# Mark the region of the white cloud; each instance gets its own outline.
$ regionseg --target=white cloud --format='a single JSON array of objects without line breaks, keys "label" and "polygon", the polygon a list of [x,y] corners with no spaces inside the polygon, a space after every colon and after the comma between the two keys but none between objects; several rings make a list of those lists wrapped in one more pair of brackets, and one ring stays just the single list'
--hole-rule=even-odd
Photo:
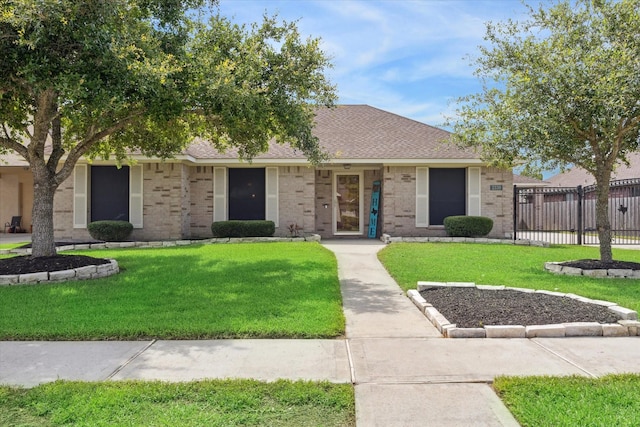
[{"label": "white cloud", "polygon": [[224,16],[236,15],[236,21],[245,22],[259,21],[265,11],[271,15],[277,12],[280,18],[288,21],[299,20],[298,25],[303,36],[321,37],[324,52],[333,59],[334,68],[327,73],[338,86],[340,102],[372,105],[418,120],[435,124],[442,123],[445,115],[454,114],[447,100],[478,91],[478,83],[473,80],[473,68],[465,57],[476,53],[485,33],[485,22],[503,20],[509,17],[519,17],[525,9],[519,0],[323,0],[267,0],[221,0],[220,9]]}]

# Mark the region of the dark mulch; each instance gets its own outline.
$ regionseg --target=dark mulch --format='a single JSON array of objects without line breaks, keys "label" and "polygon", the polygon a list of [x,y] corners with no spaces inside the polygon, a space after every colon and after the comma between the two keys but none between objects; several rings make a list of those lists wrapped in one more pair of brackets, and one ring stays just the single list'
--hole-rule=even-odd
[{"label": "dark mulch", "polygon": [[47,257],[33,257],[29,255],[27,256],[18,256],[4,259],[0,259],[0,275],[6,275],[27,274],[29,273],[59,271],[82,267],[92,265],[97,265],[106,264],[110,262],[109,260],[80,255],[59,255]]},{"label": "dark mulch", "polygon": [[[84,244],[88,244],[105,243],[104,241],[98,240],[88,240],[85,239],[81,240],[65,240],[55,241],[55,246],[58,247],[72,245]],[[19,247],[22,249],[31,248],[32,248],[32,243],[28,243]]]},{"label": "dark mulch", "polygon": [[623,269],[640,270],[640,263],[635,262],[623,261],[619,261],[615,260],[611,262],[603,262],[599,260],[593,259],[583,259],[579,260],[564,262],[559,265],[571,267],[580,268],[584,270],[609,269]]},{"label": "dark mulch", "polygon": [[476,288],[452,287],[433,287],[420,292],[424,299],[431,304],[449,321],[463,328],[475,328],[487,325],[520,325],[525,326],[577,322],[615,323],[620,319],[605,307],[593,304],[585,303],[566,297],[561,297],[538,293],[528,293],[510,290],[480,290]]}]

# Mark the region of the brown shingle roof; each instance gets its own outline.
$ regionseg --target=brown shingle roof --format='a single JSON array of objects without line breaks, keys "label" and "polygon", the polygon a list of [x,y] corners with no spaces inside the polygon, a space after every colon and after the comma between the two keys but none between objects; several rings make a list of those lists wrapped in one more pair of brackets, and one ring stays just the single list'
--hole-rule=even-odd
[{"label": "brown shingle roof", "polygon": [[548,186],[549,182],[530,177],[517,174],[513,173],[513,185],[524,187],[529,186]]},{"label": "brown shingle roof", "polygon": [[[579,185],[586,186],[595,184],[595,178],[582,168],[575,167],[567,171],[554,176],[548,179],[549,185],[555,187],[576,187]],[[623,164],[619,164],[613,173],[611,179],[616,180],[640,178],[640,152],[632,153],[628,156],[629,166]]]},{"label": "brown shingle roof", "polygon": [[[366,105],[341,105],[334,108],[318,108],[314,133],[319,139],[321,147],[328,152],[331,158],[347,160],[370,160],[375,161],[401,159],[455,159],[466,160],[480,158],[473,151],[458,149],[447,142],[450,135],[447,131]],[[197,159],[237,159],[237,150],[231,150],[220,154],[205,141],[196,141],[183,152]],[[296,152],[289,146],[271,142],[269,152],[256,156],[255,160],[266,159],[305,159],[301,152]]]},{"label": "brown shingle roof", "polygon": [[[447,142],[450,136],[449,132],[414,120],[366,105],[341,105],[333,108],[318,108],[315,120],[314,134],[318,137],[321,146],[333,160],[348,162],[352,161],[364,163],[369,162],[373,163],[414,160],[419,161],[438,159],[448,161],[454,160],[466,161],[479,159],[479,155],[470,150],[459,149]],[[232,161],[238,158],[237,149],[231,149],[223,153],[218,152],[207,141],[196,140],[181,153],[206,164],[207,160],[227,160]],[[268,152],[256,156],[253,160],[290,160],[306,162],[305,156],[288,145],[281,145],[271,141]],[[18,159],[10,157],[11,164]]]}]

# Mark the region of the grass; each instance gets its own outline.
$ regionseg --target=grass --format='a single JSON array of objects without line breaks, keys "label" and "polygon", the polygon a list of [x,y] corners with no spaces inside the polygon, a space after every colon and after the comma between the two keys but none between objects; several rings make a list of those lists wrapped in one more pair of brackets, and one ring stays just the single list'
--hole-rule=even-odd
[{"label": "grass", "polygon": [[29,243],[30,242],[19,242],[17,243],[0,243],[0,249],[14,249],[25,245]]},{"label": "grass", "polygon": [[245,338],[328,338],[344,334],[344,319],[335,256],[316,243],[257,243],[232,245],[202,245],[170,248],[94,250],[74,253],[106,258],[116,258],[122,273],[103,279],[49,285],[0,287],[0,340],[89,340]]},{"label": "grass", "polygon": [[[499,285],[573,293],[589,298],[614,302],[624,307],[640,311],[640,280],[626,279],[601,279],[578,276],[557,275],[544,271],[544,263],[548,261],[563,261],[590,258],[599,258],[598,248],[575,246],[553,246],[549,248],[488,244],[422,243],[395,243],[382,250],[379,254],[380,259],[390,273],[404,290],[415,289],[417,281],[435,281],[450,282],[455,281],[474,282],[478,284]],[[614,249],[613,254],[616,260],[640,262],[640,250],[630,250]]]},{"label": "grass", "polygon": [[0,387],[0,425],[41,426],[63,425],[86,426],[109,426],[116,425],[139,426],[307,426],[355,426],[355,409],[353,389],[350,384],[340,384],[279,381],[271,383],[263,383],[251,380],[211,380],[207,381],[174,384],[158,382],[103,382],[93,383],[60,381],[38,386],[31,389]]},{"label": "grass", "polygon": [[640,374],[626,374],[624,375],[611,375],[596,379],[575,376],[569,377],[529,377],[525,378],[499,377],[495,379],[494,388],[506,405],[522,426],[562,426],[566,427],[605,426],[615,426],[619,427],[640,425]]}]

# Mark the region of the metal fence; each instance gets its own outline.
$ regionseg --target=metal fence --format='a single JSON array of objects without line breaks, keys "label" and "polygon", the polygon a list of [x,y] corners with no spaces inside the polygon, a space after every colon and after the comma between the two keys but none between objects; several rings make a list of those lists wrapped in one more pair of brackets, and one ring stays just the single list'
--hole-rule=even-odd
[{"label": "metal fence", "polygon": [[[596,226],[596,186],[578,187],[536,187],[530,188],[514,187],[514,238],[546,241],[555,244],[599,244]],[[613,244],[640,245],[640,178],[636,179],[612,181],[610,185],[609,206],[609,219],[611,223]]]}]

